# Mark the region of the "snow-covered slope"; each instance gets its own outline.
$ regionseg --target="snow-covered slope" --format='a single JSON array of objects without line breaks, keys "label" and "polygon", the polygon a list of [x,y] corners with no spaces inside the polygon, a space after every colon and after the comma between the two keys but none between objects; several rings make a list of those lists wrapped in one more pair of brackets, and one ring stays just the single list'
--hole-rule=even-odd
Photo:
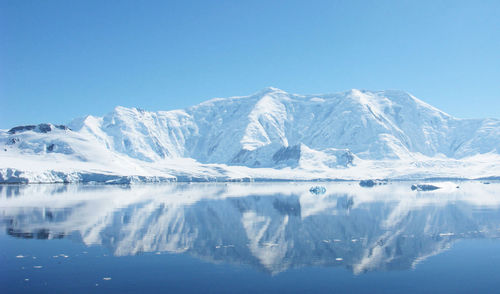
[{"label": "snow-covered slope", "polygon": [[[473,165],[472,169],[483,170],[475,176],[499,176],[491,167],[500,165],[500,119],[457,119],[402,91],[367,91],[353,90],[337,94],[319,95],[302,95],[290,94],[276,88],[267,88],[251,96],[213,99],[184,110],[150,112],[134,108],[117,107],[104,117],[89,116],[75,120],[66,127],[47,124],[19,127],[0,132],[0,142],[3,146],[0,167],[0,181],[14,178],[6,174],[22,171],[48,172],[62,169],[48,165],[27,169],[26,164],[37,160],[66,162],[80,172],[93,168],[109,174],[135,175],[179,179],[179,173],[186,177],[210,175],[218,179],[252,177],[260,171],[234,167],[264,168],[281,169],[269,177],[290,178],[290,173],[282,170],[289,169],[307,171],[307,178],[313,178],[315,174],[336,169],[338,178],[352,178],[342,176],[346,171],[369,165],[375,171],[381,171],[389,165],[424,163],[430,170],[420,170],[416,173],[426,176],[438,160],[438,166],[446,166],[443,161],[449,161],[451,166],[458,164]],[[394,170],[374,174],[385,176],[398,177]],[[484,170],[481,162],[488,162],[488,169]],[[178,166],[187,166],[180,173]],[[209,174],[199,169],[210,169]]]}]

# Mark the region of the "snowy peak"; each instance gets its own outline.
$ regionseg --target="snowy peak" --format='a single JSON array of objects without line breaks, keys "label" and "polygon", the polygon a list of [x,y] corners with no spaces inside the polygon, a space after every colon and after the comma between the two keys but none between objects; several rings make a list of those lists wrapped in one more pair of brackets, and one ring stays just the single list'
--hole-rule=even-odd
[{"label": "snowy peak", "polygon": [[243,149],[252,150],[274,143],[284,146],[288,146],[288,141],[285,132],[285,123],[287,119],[287,110],[285,105],[278,99],[276,99],[274,95],[268,94],[261,97],[248,115],[249,122],[247,126],[242,140],[241,141]]},{"label": "snowy peak", "polygon": [[259,96],[274,95],[285,95],[289,94],[285,91],[275,87],[269,86],[271,87],[267,87],[259,91],[255,94],[255,96]]}]

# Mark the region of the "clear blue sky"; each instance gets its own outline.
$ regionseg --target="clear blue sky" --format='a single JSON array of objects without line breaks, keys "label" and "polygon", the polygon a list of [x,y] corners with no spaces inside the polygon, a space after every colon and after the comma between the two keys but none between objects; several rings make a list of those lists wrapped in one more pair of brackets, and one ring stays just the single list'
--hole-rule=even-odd
[{"label": "clear blue sky", "polygon": [[100,0],[96,1],[0,0],[0,128],[9,128],[15,125],[44,122],[64,123],[85,114],[104,115],[117,105],[134,106],[150,110],[165,110],[188,107],[210,98],[250,94],[271,85],[295,93],[332,93],[354,88],[375,90],[388,89],[405,90],[450,114],[460,117],[500,117],[500,1],[368,1],[256,1],[121,1]]}]

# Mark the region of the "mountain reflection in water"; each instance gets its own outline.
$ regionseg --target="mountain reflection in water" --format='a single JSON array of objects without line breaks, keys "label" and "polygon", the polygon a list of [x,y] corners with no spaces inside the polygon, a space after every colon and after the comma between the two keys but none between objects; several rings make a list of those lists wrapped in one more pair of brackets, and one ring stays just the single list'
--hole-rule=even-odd
[{"label": "mountain reflection in water", "polygon": [[133,255],[143,252],[159,252],[184,253],[207,261],[249,265],[275,275],[288,269],[314,265],[348,267],[354,274],[382,270],[403,270],[415,267],[419,262],[448,248],[457,240],[469,238],[498,238],[500,234],[500,205],[499,184],[485,185],[479,182],[462,182],[459,188],[450,184],[446,188],[430,192],[411,191],[409,183],[390,184],[369,189],[360,187],[355,183],[326,183],[326,193],[317,195],[308,192],[311,184],[297,183],[217,184],[177,184],[122,186],[52,185],[0,186],[0,211],[1,223],[5,232],[14,238],[45,239],[71,238],[87,244],[104,246],[116,256]]}]

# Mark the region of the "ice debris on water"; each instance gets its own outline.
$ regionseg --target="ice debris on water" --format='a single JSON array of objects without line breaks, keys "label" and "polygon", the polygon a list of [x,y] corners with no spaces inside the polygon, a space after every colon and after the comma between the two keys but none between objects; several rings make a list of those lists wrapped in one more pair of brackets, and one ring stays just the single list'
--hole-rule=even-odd
[{"label": "ice debris on water", "polygon": [[33,266],[33,268],[38,269],[43,268],[43,266],[39,265],[35,266]]},{"label": "ice debris on water", "polygon": [[359,183],[360,186],[365,187],[371,187],[375,186],[375,181],[371,180],[361,180]]},{"label": "ice debris on water", "polygon": [[454,236],[455,234],[451,232],[447,233],[440,233],[439,236],[441,237],[445,237]]},{"label": "ice debris on water", "polygon": [[278,246],[280,245],[276,243],[266,242],[261,244],[266,247],[273,247]]},{"label": "ice debris on water", "polygon": [[361,187],[365,187],[370,188],[376,185],[386,185],[388,184],[388,180],[387,179],[377,180],[367,179],[369,180],[361,180],[359,183],[359,184]]},{"label": "ice debris on water", "polygon": [[326,188],[322,186],[314,186],[309,189],[309,191],[313,194],[317,195],[324,194],[326,192]]},{"label": "ice debris on water", "polygon": [[105,277],[102,279],[108,281],[112,279],[111,277]]},{"label": "ice debris on water", "polygon": [[431,191],[436,190],[441,188],[439,187],[434,185],[426,184],[413,184],[411,187],[411,188],[414,192],[415,190],[420,191]]},{"label": "ice debris on water", "polygon": [[24,258],[26,256],[21,255],[17,255],[16,258]]},{"label": "ice debris on water", "polygon": [[[230,245],[218,245],[215,247],[216,249],[223,248],[232,248],[236,246],[232,244],[228,244]],[[186,250],[190,248],[187,247],[183,249],[185,249]]]},{"label": "ice debris on water", "polygon": [[339,261],[343,261],[343,258],[337,258],[334,260]]}]

